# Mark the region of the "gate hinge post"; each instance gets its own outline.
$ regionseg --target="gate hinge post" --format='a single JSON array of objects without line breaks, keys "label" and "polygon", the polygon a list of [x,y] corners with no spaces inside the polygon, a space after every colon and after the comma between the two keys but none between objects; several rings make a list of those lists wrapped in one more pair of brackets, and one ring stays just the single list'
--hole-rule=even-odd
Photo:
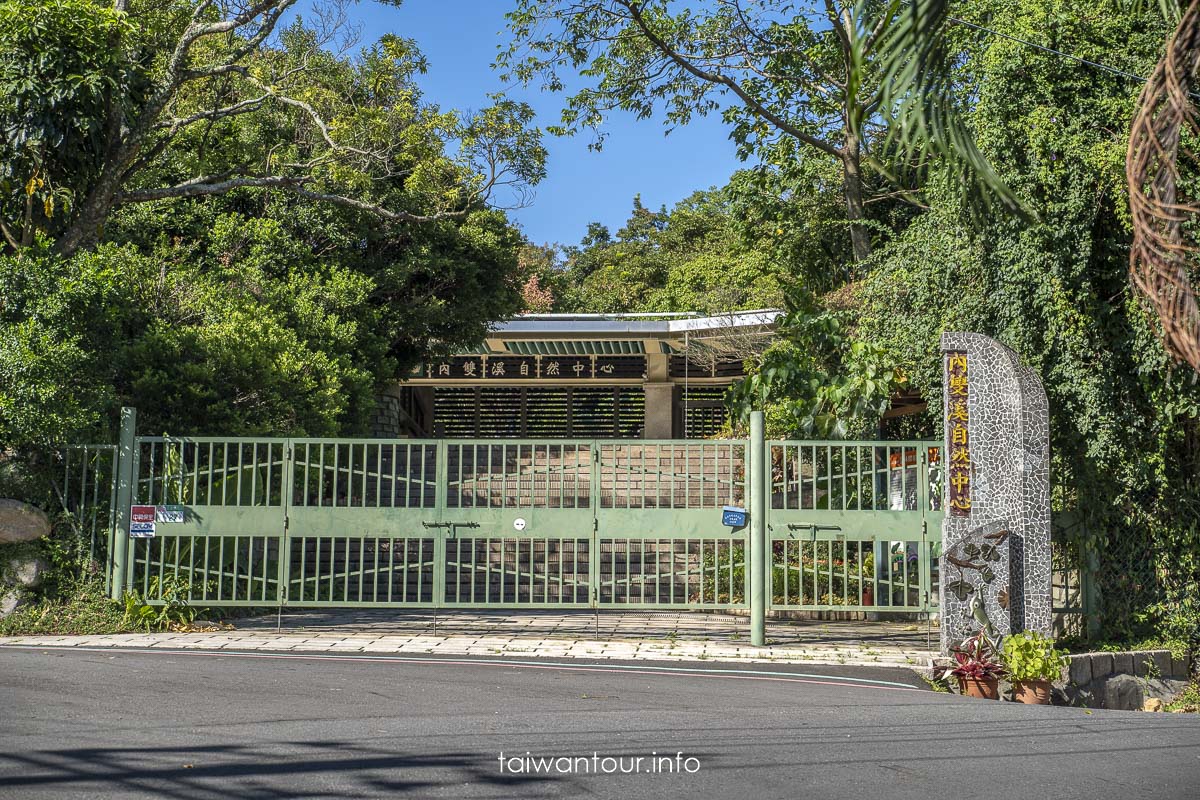
[{"label": "gate hinge post", "polygon": [[770,601],[770,572],[771,568],[770,542],[767,532],[768,497],[770,483],[770,451],[766,443],[764,414],[760,409],[750,413],[749,465],[750,469],[749,558],[750,579],[749,583],[750,639],[752,646],[761,647],[766,646],[765,625],[766,614]]}]

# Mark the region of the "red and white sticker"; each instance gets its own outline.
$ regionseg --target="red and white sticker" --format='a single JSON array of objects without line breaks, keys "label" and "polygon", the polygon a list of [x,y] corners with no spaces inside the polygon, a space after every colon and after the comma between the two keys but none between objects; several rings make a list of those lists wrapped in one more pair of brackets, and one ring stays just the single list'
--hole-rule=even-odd
[{"label": "red and white sticker", "polygon": [[131,510],[130,521],[134,523],[152,523],[156,521],[156,507],[152,505],[132,505]]}]

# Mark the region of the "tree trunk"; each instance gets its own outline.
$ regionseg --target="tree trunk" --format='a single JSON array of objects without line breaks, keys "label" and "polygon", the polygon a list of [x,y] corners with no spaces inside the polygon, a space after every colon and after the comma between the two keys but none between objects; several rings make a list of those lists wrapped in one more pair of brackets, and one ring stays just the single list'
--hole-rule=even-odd
[{"label": "tree trunk", "polygon": [[856,136],[848,135],[842,152],[845,197],[853,251],[855,262],[861,262],[871,255],[871,242],[870,231],[864,223],[865,217],[865,209],[862,192],[862,181],[860,159],[860,145]]},{"label": "tree trunk", "polygon": [[[122,108],[121,98],[115,98],[110,94],[107,99],[106,124],[106,140],[103,165],[97,182],[83,200],[74,220],[63,232],[53,246],[53,252],[65,258],[71,258],[78,250],[92,247],[99,239],[100,231],[112,208],[121,186],[123,172],[136,154],[139,142],[127,140],[124,133],[125,117]],[[114,39],[112,44],[115,48],[119,43]]]},{"label": "tree trunk", "polygon": [[88,195],[75,219],[54,244],[53,251],[64,258],[71,258],[78,250],[90,248],[98,241],[101,228],[111,210],[116,191],[115,181],[106,180],[102,177],[101,182]]}]

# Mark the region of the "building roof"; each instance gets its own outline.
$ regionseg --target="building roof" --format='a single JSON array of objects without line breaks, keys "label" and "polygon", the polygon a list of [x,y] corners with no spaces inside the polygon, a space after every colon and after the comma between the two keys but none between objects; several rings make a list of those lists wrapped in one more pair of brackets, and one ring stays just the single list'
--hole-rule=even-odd
[{"label": "building roof", "polygon": [[707,316],[693,313],[570,314],[526,314],[493,324],[492,337],[516,336],[522,338],[542,337],[556,339],[574,339],[584,337],[631,337],[672,338],[689,332],[714,331],[772,326],[784,312],[776,309],[760,309]]}]

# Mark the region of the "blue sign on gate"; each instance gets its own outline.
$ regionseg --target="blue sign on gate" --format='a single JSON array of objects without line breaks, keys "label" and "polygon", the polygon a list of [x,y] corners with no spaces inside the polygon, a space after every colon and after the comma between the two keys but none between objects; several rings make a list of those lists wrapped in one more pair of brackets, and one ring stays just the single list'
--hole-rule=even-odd
[{"label": "blue sign on gate", "polygon": [[722,511],[722,525],[730,527],[741,527],[745,526],[747,518],[747,511],[743,508],[732,506],[723,506]]}]

